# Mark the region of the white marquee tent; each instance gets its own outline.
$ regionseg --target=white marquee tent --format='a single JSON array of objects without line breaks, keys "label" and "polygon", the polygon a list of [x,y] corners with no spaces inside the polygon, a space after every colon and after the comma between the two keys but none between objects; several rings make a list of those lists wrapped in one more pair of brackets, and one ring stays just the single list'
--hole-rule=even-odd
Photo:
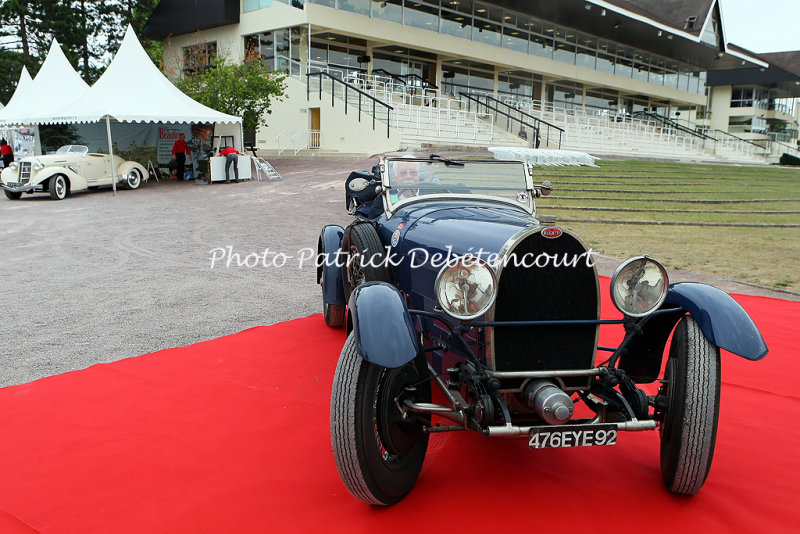
[{"label": "white marquee tent", "polygon": [[[15,91],[5,107],[0,104],[0,137],[7,139],[11,143],[12,136],[14,135],[9,123],[5,120],[5,116],[16,107],[14,103],[23,99],[29,88],[32,83],[32,79],[26,67],[24,65],[21,70],[19,79]],[[35,135],[34,152],[38,146],[38,134]]]},{"label": "white marquee tent", "polygon": [[23,86],[22,82],[25,75],[30,81],[30,76],[25,69],[20,78],[20,82],[11,100],[0,112],[0,126],[26,125],[37,124],[34,115],[49,114],[61,108],[65,102],[72,101],[85,93],[90,88],[81,78],[68,61],[56,40],[54,38],[47,56],[35,78]]},{"label": "white marquee tent", "polygon": [[[32,83],[32,79],[26,67],[24,65],[21,70],[19,79],[16,88],[7,105],[11,105],[17,95],[23,95],[27,90],[28,86]],[[4,115],[9,112],[3,110],[7,108],[0,103],[0,124],[5,124]]]},{"label": "white marquee tent", "polygon": [[[88,87],[69,63],[55,40],[38,74],[22,91],[18,88],[8,105],[0,111],[0,125],[84,123],[105,121],[107,125],[108,143],[114,169],[110,122],[149,122],[214,123],[226,126],[242,148],[241,118],[216,111],[195,101],[176,88],[158,69],[152,62],[129,25],[118,51],[108,68],[92,87]],[[116,177],[112,181],[116,191]]]},{"label": "white marquee tent", "polygon": [[[114,169],[110,121],[125,122],[162,122],[227,124],[234,128],[229,132],[239,139],[239,146],[242,147],[241,118],[216,111],[195,101],[176,88],[154,65],[136,37],[133,28],[129,25],[120,47],[108,68],[92,87],[76,98],[61,100],[68,103],[55,110],[45,113],[38,113],[33,122],[40,124],[67,123],[81,123],[106,121],[109,148],[113,175]],[[111,181],[116,192],[116,175]]]},{"label": "white marquee tent", "polygon": [[129,26],[116,55],[104,73],[91,88],[75,98],[61,100],[62,104],[59,109],[35,114],[35,122],[43,124],[99,122],[109,117],[119,122],[169,122],[188,123],[203,122],[241,124],[241,118],[216,111],[195,101],[176,88],[155,66],[139,42],[131,26]]}]

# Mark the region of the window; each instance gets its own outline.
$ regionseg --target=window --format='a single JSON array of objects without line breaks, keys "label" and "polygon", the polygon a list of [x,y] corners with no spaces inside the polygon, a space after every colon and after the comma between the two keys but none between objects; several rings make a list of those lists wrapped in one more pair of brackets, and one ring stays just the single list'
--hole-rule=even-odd
[{"label": "window", "polygon": [[420,3],[406,3],[405,18],[406,25],[437,32],[439,31],[439,23],[438,8]]},{"label": "window", "polygon": [[442,10],[441,17],[441,32],[442,34],[460,37],[467,39],[471,39],[472,21],[472,17],[461,13]]},{"label": "window", "polygon": [[403,15],[402,0],[388,0],[377,3],[373,3],[372,8],[372,17],[378,19],[396,23],[402,23]]},{"label": "window", "polygon": [[272,0],[243,0],[242,5],[242,12],[248,12],[270,7],[272,4]]},{"label": "window", "polygon": [[210,67],[217,55],[217,41],[213,41],[185,47],[183,48],[184,60],[184,72],[188,74],[196,72],[201,72]]},{"label": "window", "polygon": [[490,22],[478,20],[475,21],[476,27],[473,27],[473,41],[487,44],[495,46],[501,46],[501,41],[500,26]]},{"label": "window", "polygon": [[338,0],[339,5],[339,9],[351,12],[368,16],[370,15],[370,0]]},{"label": "window", "polygon": [[532,36],[532,40],[529,49],[529,54],[551,59],[553,54],[553,43],[552,39],[536,36]]},{"label": "window", "polygon": [[528,52],[528,34],[514,27],[505,27],[503,30],[503,39],[502,46],[507,49],[514,50],[526,53]]},{"label": "window", "polygon": [[575,45],[561,42],[556,42],[554,50],[553,59],[566,63],[571,64],[575,64],[575,53],[576,49]]}]

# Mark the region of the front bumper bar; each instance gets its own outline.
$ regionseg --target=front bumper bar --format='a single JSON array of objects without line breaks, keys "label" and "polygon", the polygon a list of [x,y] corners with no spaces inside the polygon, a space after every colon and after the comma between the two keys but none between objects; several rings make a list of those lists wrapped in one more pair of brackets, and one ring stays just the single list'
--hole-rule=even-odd
[{"label": "front bumper bar", "polygon": [[18,192],[23,192],[32,191],[41,185],[39,184],[25,184],[13,186],[4,183],[0,183],[0,187],[5,190],[11,192],[17,193]]}]

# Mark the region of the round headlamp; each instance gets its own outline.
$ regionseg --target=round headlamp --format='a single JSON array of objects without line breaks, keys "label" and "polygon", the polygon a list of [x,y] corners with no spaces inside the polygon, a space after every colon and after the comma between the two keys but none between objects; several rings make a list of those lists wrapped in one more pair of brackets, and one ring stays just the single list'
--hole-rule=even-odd
[{"label": "round headlamp", "polygon": [[10,168],[12,169],[16,169],[18,166],[17,162],[11,162],[9,165]]},{"label": "round headlamp", "polygon": [[42,170],[46,166],[42,163],[37,161],[38,162],[33,165],[33,169],[36,171]]},{"label": "round headlamp", "polygon": [[627,260],[617,268],[611,279],[611,296],[614,304],[624,315],[632,317],[643,317],[659,308],[666,298],[669,283],[666,269],[659,263],[645,255]]},{"label": "round headlamp", "polygon": [[450,262],[442,268],[436,279],[434,289],[437,300],[444,312],[453,317],[460,320],[471,320],[483,314],[493,303],[496,296],[497,281],[494,270],[481,259],[471,256],[462,256]]}]

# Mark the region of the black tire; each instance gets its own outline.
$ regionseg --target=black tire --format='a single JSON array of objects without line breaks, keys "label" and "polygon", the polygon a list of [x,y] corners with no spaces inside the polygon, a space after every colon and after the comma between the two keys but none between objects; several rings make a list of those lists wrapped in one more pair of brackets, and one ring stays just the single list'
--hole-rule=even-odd
[{"label": "black tire", "polygon": [[344,249],[347,253],[347,260],[343,268],[343,283],[346,301],[349,301],[350,296],[355,288],[364,283],[372,281],[378,281],[391,282],[389,268],[384,263],[386,251],[374,227],[367,223],[352,225],[349,231],[349,239]]},{"label": "black tire", "polygon": [[343,327],[345,324],[345,305],[334,305],[326,303],[323,298],[323,314],[326,325],[335,328]]},{"label": "black tire", "polygon": [[139,188],[142,182],[143,177],[141,172],[138,169],[134,168],[129,171],[125,177],[124,182],[128,189],[135,190]]},{"label": "black tire", "polygon": [[68,182],[65,176],[59,174],[52,177],[50,180],[48,188],[51,199],[56,200],[62,200],[66,198],[69,192],[69,187]]},{"label": "black tire", "polygon": [[693,318],[685,315],[674,331],[661,394],[666,396],[666,403],[660,430],[661,438],[660,456],[662,476],[668,489],[677,494],[694,495],[701,489],[708,475],[712,462],[717,432],[720,397],[720,349],[708,341]]},{"label": "black tire", "polygon": [[[420,371],[413,362],[396,369],[385,368],[366,361],[358,354],[353,332],[348,337],[336,368],[331,399],[331,440],[336,465],[343,483],[353,496],[369,504],[390,505],[400,501],[414,486],[421,469],[427,449],[428,437],[422,427],[431,421],[410,412],[408,421],[403,421],[395,402],[398,395],[413,395],[414,402],[431,402],[430,381],[424,379],[428,371]],[[413,394],[405,391],[405,386],[416,385]]]},{"label": "black tire", "polygon": [[17,200],[21,198],[22,194],[22,192],[11,192],[13,191],[4,190],[5,192],[6,197],[11,200]]}]

